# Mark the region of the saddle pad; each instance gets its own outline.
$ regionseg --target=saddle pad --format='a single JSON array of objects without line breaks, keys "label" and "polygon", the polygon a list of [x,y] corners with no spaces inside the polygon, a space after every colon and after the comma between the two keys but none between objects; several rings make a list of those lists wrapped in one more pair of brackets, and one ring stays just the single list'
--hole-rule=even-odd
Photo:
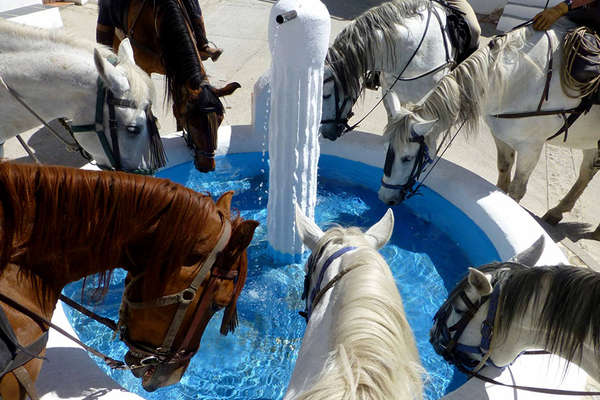
[{"label": "saddle pad", "polygon": [[98,23],[103,25],[110,26],[123,30],[126,27],[124,26],[125,16],[129,6],[129,0],[99,0],[98,3],[99,8],[98,19]]}]

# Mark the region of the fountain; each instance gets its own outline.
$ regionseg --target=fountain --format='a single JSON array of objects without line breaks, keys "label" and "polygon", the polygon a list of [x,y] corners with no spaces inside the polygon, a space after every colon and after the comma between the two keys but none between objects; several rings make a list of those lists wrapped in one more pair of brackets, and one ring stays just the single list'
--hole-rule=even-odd
[{"label": "fountain", "polygon": [[284,254],[297,254],[303,252],[302,244],[295,232],[294,203],[298,204],[308,218],[314,218],[314,209],[317,197],[317,167],[320,151],[318,137],[318,129],[321,117],[323,74],[324,61],[328,47],[330,31],[330,18],[326,6],[319,0],[281,0],[272,7],[269,20],[269,45],[272,57],[270,110],[268,146],[270,158],[269,187],[278,190],[270,190],[267,211],[267,222],[268,242],[276,252]]}]

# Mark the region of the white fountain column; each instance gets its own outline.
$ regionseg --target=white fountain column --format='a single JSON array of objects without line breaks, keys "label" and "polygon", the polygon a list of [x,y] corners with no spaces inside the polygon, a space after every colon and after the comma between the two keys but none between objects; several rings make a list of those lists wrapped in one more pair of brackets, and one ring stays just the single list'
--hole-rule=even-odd
[{"label": "white fountain column", "polygon": [[268,145],[270,166],[269,183],[269,196],[267,208],[267,238],[272,248],[280,253],[294,255],[302,252],[303,246],[296,233],[294,218],[294,201],[298,204],[308,218],[314,218],[317,188],[317,167],[319,155],[318,128],[321,118],[323,72],[330,34],[330,17],[326,6],[319,0],[280,0],[272,8],[269,21],[269,44],[272,57],[271,76],[271,90]]}]

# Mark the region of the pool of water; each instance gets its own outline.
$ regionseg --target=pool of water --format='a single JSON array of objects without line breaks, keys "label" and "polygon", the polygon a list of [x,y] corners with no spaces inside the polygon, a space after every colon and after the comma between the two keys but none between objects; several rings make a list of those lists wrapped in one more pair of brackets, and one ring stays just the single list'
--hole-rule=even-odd
[{"label": "pool of water", "polygon": [[[198,173],[190,162],[159,172],[159,176],[169,178],[198,191],[211,193],[216,198],[225,191],[235,190],[232,206],[239,210],[243,218],[261,221],[248,250],[249,272],[247,282],[238,301],[239,325],[234,334],[223,336],[218,333],[221,316],[217,314],[210,322],[202,339],[201,346],[179,384],[147,394],[130,372],[108,370],[100,359],[95,360],[106,372],[128,390],[148,399],[281,399],[287,387],[302,340],[305,322],[297,313],[305,307],[301,298],[304,273],[303,268],[308,252],[299,264],[281,264],[271,255],[266,239],[266,214],[268,175],[266,163],[260,153],[244,153],[218,158],[216,172],[205,174]],[[427,399],[437,399],[466,380],[434,352],[428,340],[432,317],[447,296],[448,292],[464,274],[467,267],[499,259],[496,251],[480,229],[460,211],[431,190],[424,188],[423,193],[394,208],[395,226],[391,240],[381,251],[391,268],[403,299],[407,316],[413,330],[423,364],[428,373],[425,390]],[[362,164],[322,154],[319,164],[318,204],[316,210],[316,221],[323,229],[331,222],[368,228],[382,217],[388,207],[377,199],[376,191],[382,170]],[[67,315],[78,334],[85,342],[115,358],[122,359],[126,351],[124,343],[112,339],[112,333],[86,317],[67,309]],[[84,296],[84,303],[92,306],[95,311],[116,320],[126,272],[117,269],[111,280],[109,292],[101,304],[91,304],[90,296]],[[65,294],[81,301],[81,281],[65,287]]]}]

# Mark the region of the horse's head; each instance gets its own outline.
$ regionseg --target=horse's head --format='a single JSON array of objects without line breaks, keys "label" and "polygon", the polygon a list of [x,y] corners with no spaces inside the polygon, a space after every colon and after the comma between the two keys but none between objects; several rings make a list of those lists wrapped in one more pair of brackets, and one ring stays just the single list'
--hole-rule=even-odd
[{"label": "horse's head", "polygon": [[[493,320],[491,325],[484,326],[484,322],[488,316],[489,300],[493,292],[492,281],[492,275],[473,268],[469,268],[469,274],[453,291],[434,317],[434,324],[430,333],[430,340],[436,352],[445,358],[449,363],[469,369],[476,369],[484,356],[482,348],[486,346],[489,351],[489,343],[485,341],[492,338],[491,329],[486,340],[482,340],[484,330],[493,328]],[[490,361],[494,361],[493,356]]]},{"label": "horse's head", "polygon": [[430,148],[436,144],[432,132],[435,128],[435,121],[424,121],[415,114],[408,113],[396,117],[387,125],[385,135],[388,141],[384,169],[384,175],[381,181],[381,186],[378,192],[379,199],[389,205],[397,205],[413,193],[417,182],[427,163],[431,162]]},{"label": "horse's head", "polygon": [[127,40],[121,42],[118,53],[118,62],[114,65],[101,55],[97,49],[94,53],[94,60],[99,76],[96,103],[96,116],[94,125],[81,127],[73,126],[75,132],[88,132],[87,136],[79,133],[77,137],[83,147],[101,167],[125,171],[150,173],[165,165],[164,152],[155,119],[151,110],[154,93],[153,85],[148,75],[135,65],[132,49]]},{"label": "horse's head", "polygon": [[[303,299],[306,299],[306,319],[310,317],[313,308],[318,302],[320,289],[327,283],[322,281],[325,275],[332,276],[338,271],[341,256],[347,252],[361,248],[372,248],[378,250],[388,242],[392,234],[394,223],[393,213],[390,208],[381,219],[364,233],[355,227],[346,229],[335,227],[324,233],[312,220],[306,217],[296,204],[295,219],[298,234],[303,243],[310,249],[312,253],[306,265]],[[329,274],[323,273],[326,268]]]},{"label": "horse's head", "polygon": [[218,142],[217,137],[218,129],[224,118],[224,107],[219,98],[233,93],[236,89],[242,87],[236,82],[230,83],[224,87],[219,89],[212,86],[206,81],[194,84],[189,80],[186,85],[179,90],[178,98],[174,105],[174,114],[178,120],[183,121],[185,129],[189,136],[189,145],[193,149],[195,167],[202,172],[209,172],[215,169],[214,157]]},{"label": "horse's head", "polygon": [[343,86],[335,77],[333,70],[330,66],[326,66],[324,73],[323,92],[322,117],[319,131],[322,136],[333,141],[340,137],[348,127],[348,120],[353,116],[352,108],[356,100],[347,94]]},{"label": "horse's head", "polygon": [[[197,248],[183,258],[184,263],[165,279],[161,291],[149,293],[144,280],[144,274],[128,275],[120,313],[121,338],[130,348],[124,359],[135,376],[141,378],[144,389],[150,391],[178,382],[188,367],[191,358],[198,350],[205,327],[216,311],[225,309],[220,331],[224,335],[234,330],[237,324],[236,302],[247,276],[247,258],[246,251],[258,223],[252,220],[244,221],[239,217],[230,222],[230,205],[232,192],[227,192],[216,202],[222,221],[209,252]],[[197,245],[206,247],[206,243]]]}]

